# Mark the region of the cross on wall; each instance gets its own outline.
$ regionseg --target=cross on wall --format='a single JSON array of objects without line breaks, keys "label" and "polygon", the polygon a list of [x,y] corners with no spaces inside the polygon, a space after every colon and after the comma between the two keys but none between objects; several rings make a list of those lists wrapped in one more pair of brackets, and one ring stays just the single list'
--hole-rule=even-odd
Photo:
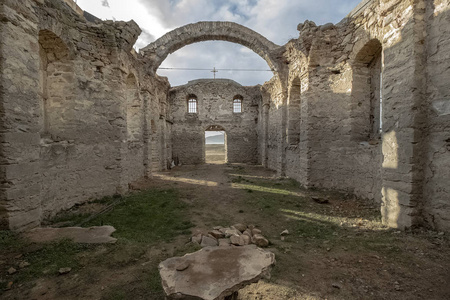
[{"label": "cross on wall", "polygon": [[213,69],[211,72],[213,72],[214,76],[214,79],[216,79],[216,73],[219,72],[217,69],[216,70],[214,66]]}]

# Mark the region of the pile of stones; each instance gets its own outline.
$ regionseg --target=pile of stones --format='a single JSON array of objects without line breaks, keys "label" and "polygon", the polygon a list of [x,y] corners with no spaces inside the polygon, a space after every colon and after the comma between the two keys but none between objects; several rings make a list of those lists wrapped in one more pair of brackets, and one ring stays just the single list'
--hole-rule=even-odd
[{"label": "pile of stones", "polygon": [[248,225],[248,226],[239,223],[229,227],[225,227],[217,226],[210,231],[206,234],[200,233],[192,236],[191,241],[204,247],[211,246],[228,246],[232,245],[239,246],[243,246],[247,245],[254,244],[259,247],[266,247],[269,245],[269,241],[262,235],[261,230],[257,229],[254,225]]}]

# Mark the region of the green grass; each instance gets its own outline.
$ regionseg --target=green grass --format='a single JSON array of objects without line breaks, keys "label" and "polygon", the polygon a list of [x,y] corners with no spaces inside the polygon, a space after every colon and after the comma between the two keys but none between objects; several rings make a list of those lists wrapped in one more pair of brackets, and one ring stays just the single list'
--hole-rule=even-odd
[{"label": "green grass", "polygon": [[[6,278],[1,276],[0,277],[2,283],[0,287],[0,296],[8,281],[14,282],[14,284],[22,283],[27,283],[36,278],[42,277],[55,276],[59,274],[58,272],[60,268],[70,267],[74,272],[80,268],[80,262],[77,256],[79,253],[87,251],[96,247],[95,245],[77,244],[69,240],[61,240],[56,242],[41,244],[30,244],[17,235],[6,238],[8,239],[6,244],[2,244],[1,250],[3,254],[10,254],[14,257],[9,257],[8,264],[5,265],[6,269],[13,267],[18,270],[15,274],[11,275]],[[18,268],[18,264],[23,261],[27,261],[30,265],[22,269]],[[0,235],[3,237],[6,235],[2,232]],[[18,253],[22,255],[18,258]]]},{"label": "green grass", "polygon": [[26,245],[26,242],[22,239],[20,237],[17,233],[9,231],[1,230],[0,233],[0,253],[3,253],[16,251],[20,249]]},{"label": "green grass", "polygon": [[[29,285],[35,278],[57,276],[59,268],[68,267],[72,268],[71,273],[88,269],[94,263],[96,267],[114,269],[134,264],[139,258],[144,257],[145,252],[153,245],[171,241],[177,236],[190,234],[190,229],[193,225],[190,221],[187,213],[189,209],[188,205],[181,201],[175,190],[148,190],[125,197],[110,211],[95,218],[83,226],[113,225],[117,231],[112,235],[118,239],[117,244],[95,245],[77,244],[67,240],[41,244],[31,244],[16,234],[8,231],[0,231],[0,260],[7,262],[1,267],[0,282],[0,296],[9,281],[13,281],[15,286],[22,284]],[[158,261],[152,261],[148,266],[148,271],[142,275],[146,278],[136,288],[146,294],[154,292],[161,295],[162,291],[157,267]],[[73,224],[90,215],[85,215],[65,213],[51,221],[56,222],[66,222]],[[112,290],[109,294],[111,299],[126,299],[128,294],[122,294]],[[181,255],[197,250],[189,246],[176,251]],[[108,204],[117,199],[115,197],[101,198],[98,203]],[[14,275],[6,276],[6,271],[11,265],[18,270]],[[16,266],[22,261],[27,261],[31,265],[21,270]],[[88,270],[85,277],[89,277]],[[21,254],[21,258],[15,258]]]},{"label": "green grass", "polygon": [[190,234],[189,230],[193,225],[185,215],[188,205],[178,199],[178,193],[174,190],[150,190],[128,196],[111,211],[97,217],[84,225],[86,227],[104,225],[111,225],[115,227],[117,231],[112,235],[122,240],[152,244],[164,241],[168,242],[176,236]]}]

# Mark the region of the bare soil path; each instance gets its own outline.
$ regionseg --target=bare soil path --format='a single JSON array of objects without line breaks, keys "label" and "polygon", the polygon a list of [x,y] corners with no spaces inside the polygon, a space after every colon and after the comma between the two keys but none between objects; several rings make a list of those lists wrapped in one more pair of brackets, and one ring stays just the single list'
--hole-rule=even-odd
[{"label": "bare soil path", "polygon": [[[35,277],[22,282],[17,278],[12,288],[0,294],[5,299],[164,299],[157,274],[157,264],[165,258],[196,250],[189,241],[190,236],[198,232],[206,232],[216,226],[228,226],[239,223],[256,225],[271,242],[269,250],[275,253],[277,262],[270,279],[247,287],[238,294],[241,299],[450,299],[450,243],[448,234],[424,230],[402,232],[383,227],[380,222],[378,205],[343,194],[329,191],[302,189],[295,181],[276,177],[275,173],[259,166],[206,164],[206,165],[177,167],[170,171],[155,174],[153,178],[133,184],[133,189],[145,191],[159,190],[156,199],[172,194],[184,204],[174,208],[178,218],[189,220],[190,228],[170,239],[144,239],[121,236],[121,232],[126,231],[126,225],[111,224],[118,227],[117,235],[118,245],[77,250],[76,257],[82,262],[80,267],[66,275],[44,276],[36,272]],[[18,254],[28,257],[21,247],[0,257],[1,272],[6,272]],[[78,207],[78,211],[89,211],[101,209],[99,202]],[[290,234],[282,240],[280,233],[287,228]],[[162,210],[166,209],[169,201],[157,205]],[[8,275],[2,281],[6,283],[14,277]],[[147,220],[158,216],[147,217],[143,216]]]}]

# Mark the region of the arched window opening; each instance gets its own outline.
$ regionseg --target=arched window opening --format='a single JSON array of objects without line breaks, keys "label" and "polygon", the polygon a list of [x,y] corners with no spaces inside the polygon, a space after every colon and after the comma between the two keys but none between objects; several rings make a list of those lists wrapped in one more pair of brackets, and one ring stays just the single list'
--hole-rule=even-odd
[{"label": "arched window opening", "polygon": [[196,114],[198,111],[198,107],[197,102],[198,104],[197,97],[194,95],[190,95],[188,98],[188,113],[191,113]]},{"label": "arched window opening", "polygon": [[239,95],[236,95],[233,99],[233,113],[242,113],[242,105],[243,97]]},{"label": "arched window opening", "polygon": [[40,75],[40,88],[42,115],[41,122],[42,134],[55,139],[68,138],[62,137],[64,132],[75,128],[70,128],[75,123],[70,120],[73,115],[70,109],[74,104],[71,100],[74,94],[73,83],[73,64],[69,57],[69,50],[65,43],[55,34],[48,30],[40,30],[39,35]]},{"label": "arched window opening", "polygon": [[288,145],[295,145],[299,143],[300,139],[300,132],[301,110],[301,82],[299,77],[296,77],[292,82],[291,86],[289,90],[288,105],[288,116],[287,133]]},{"label": "arched window opening", "polygon": [[382,44],[375,39],[368,42],[358,53],[353,64],[352,101],[352,137],[356,140],[362,140],[375,139],[380,136],[382,124]]}]

